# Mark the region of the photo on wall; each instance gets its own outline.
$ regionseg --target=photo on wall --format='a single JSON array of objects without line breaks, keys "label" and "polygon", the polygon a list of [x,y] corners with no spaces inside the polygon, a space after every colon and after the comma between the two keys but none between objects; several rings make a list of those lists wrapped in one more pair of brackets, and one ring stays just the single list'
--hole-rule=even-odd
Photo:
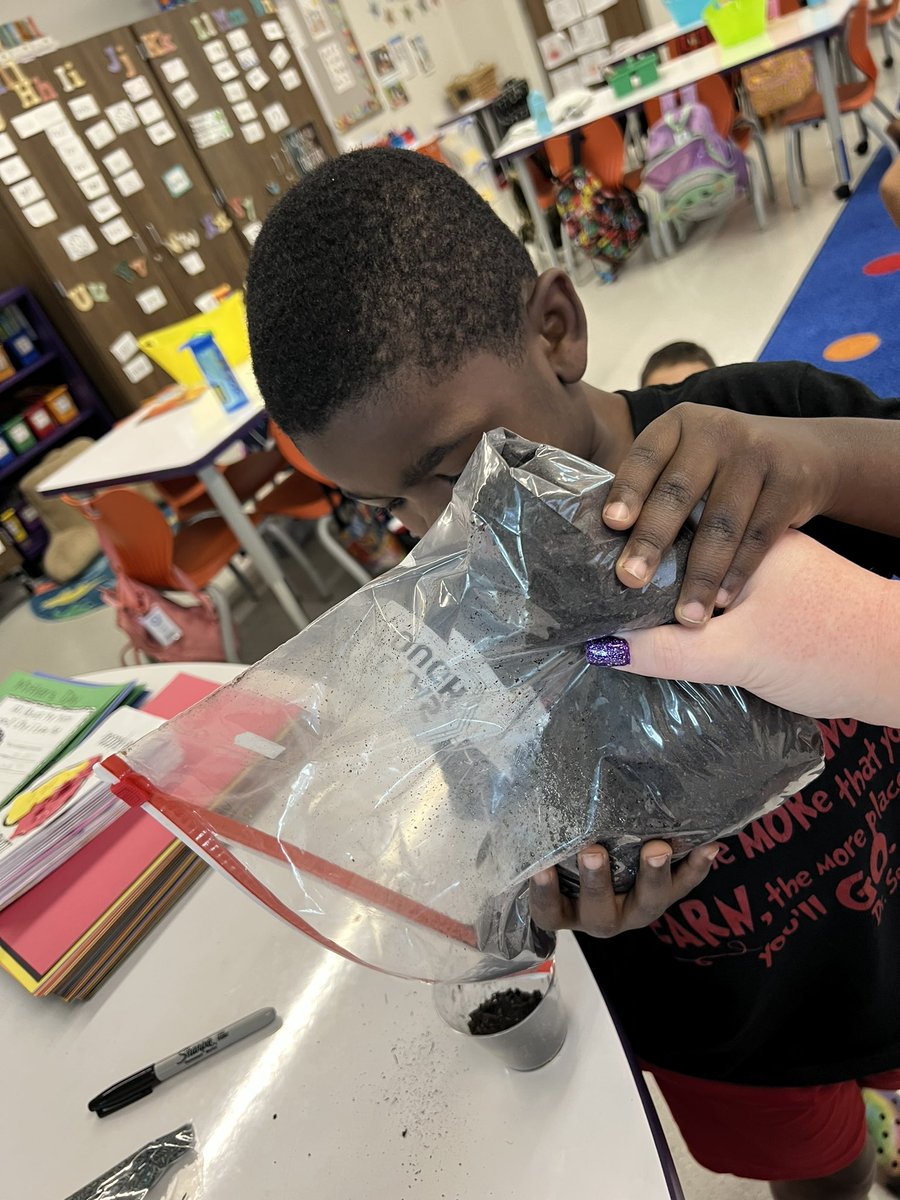
[{"label": "photo on wall", "polygon": [[408,81],[416,76],[416,65],[410,48],[407,39],[400,34],[388,39],[387,46],[396,70],[399,74],[400,78]]},{"label": "photo on wall", "polygon": [[385,85],[383,89],[386,101],[391,109],[399,109],[410,103],[409,96],[403,83],[398,80]]},{"label": "photo on wall", "polygon": [[379,80],[387,79],[396,75],[397,69],[387,45],[383,44],[369,50],[369,58],[374,72]]},{"label": "photo on wall", "polygon": [[435,65],[427,46],[424,36],[420,34],[415,34],[408,39],[411,52],[420,72],[424,75],[431,75],[435,69]]}]

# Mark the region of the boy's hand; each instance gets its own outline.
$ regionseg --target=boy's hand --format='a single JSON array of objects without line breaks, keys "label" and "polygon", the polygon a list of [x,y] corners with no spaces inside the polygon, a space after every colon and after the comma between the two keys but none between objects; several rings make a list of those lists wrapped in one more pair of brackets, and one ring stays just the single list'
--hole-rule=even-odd
[{"label": "boy's hand", "polygon": [[691,548],[676,613],[678,621],[691,625],[704,624],[715,607],[725,607],[736,597],[769,548],[790,527],[798,527],[829,508],[835,488],[835,453],[820,429],[826,422],[758,416],[683,402],[653,421],[636,439],[620,467],[604,508],[604,519],[611,528],[633,530],[616,566],[619,579],[629,587],[644,586],[654,575],[664,552],[669,548],[696,505],[708,493],[703,514]]},{"label": "boy's hand", "polygon": [[665,841],[650,841],[642,847],[640,865],[634,887],[627,893],[614,892],[607,851],[601,846],[589,847],[579,854],[580,895],[574,899],[561,895],[556,869],[542,871],[530,880],[530,914],[536,925],[545,930],[575,929],[603,938],[647,926],[659,918],[669,907],[692,891],[708,874],[718,851],[716,845],[699,847],[672,869],[671,863],[672,849]]}]

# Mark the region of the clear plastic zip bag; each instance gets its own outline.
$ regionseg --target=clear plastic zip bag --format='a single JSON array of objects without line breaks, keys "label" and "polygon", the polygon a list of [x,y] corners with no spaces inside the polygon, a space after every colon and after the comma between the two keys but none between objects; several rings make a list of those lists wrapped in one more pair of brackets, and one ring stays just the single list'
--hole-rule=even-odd
[{"label": "clear plastic zip bag", "polygon": [[602,523],[601,513],[612,475],[566,453],[496,430],[482,439],[441,518],[402,565],[361,589],[224,688],[107,763],[118,795],[151,811],[274,912],[333,950],[389,973],[428,980],[499,976],[527,968],[552,953],[554,940],[529,920],[527,879],[538,870],[560,864],[565,886],[578,887],[572,857],[583,846],[601,841],[609,850],[617,889],[632,885],[642,843],[657,836],[671,841],[675,855],[735,831],[811,781],[823,766],[816,725],[733,688],[674,683],[592,668],[585,663],[583,643],[594,636],[671,621],[690,541],[686,530],[643,591],[623,588],[613,570],[625,539]]}]

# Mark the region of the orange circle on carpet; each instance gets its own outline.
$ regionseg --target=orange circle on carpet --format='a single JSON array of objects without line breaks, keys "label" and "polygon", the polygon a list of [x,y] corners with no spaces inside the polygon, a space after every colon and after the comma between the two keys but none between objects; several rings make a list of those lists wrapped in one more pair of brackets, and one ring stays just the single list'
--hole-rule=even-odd
[{"label": "orange circle on carpet", "polygon": [[900,253],[891,253],[872,260],[863,267],[863,274],[867,276],[879,276],[891,274],[900,271]]},{"label": "orange circle on carpet", "polygon": [[850,362],[866,357],[878,349],[881,344],[881,340],[875,333],[859,333],[847,336],[830,343],[823,352],[823,357],[829,362]]}]

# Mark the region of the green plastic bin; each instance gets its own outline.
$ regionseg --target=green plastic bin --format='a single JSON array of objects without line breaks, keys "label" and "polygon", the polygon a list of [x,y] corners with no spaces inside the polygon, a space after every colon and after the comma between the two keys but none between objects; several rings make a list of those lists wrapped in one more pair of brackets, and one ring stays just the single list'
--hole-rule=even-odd
[{"label": "green plastic bin", "polygon": [[628,59],[607,71],[607,81],[616,96],[625,97],[632,91],[655,82],[658,77],[658,63],[655,55],[651,53]]},{"label": "green plastic bin", "polygon": [[0,426],[0,433],[15,453],[21,455],[36,445],[36,441],[23,416],[20,415]]}]

